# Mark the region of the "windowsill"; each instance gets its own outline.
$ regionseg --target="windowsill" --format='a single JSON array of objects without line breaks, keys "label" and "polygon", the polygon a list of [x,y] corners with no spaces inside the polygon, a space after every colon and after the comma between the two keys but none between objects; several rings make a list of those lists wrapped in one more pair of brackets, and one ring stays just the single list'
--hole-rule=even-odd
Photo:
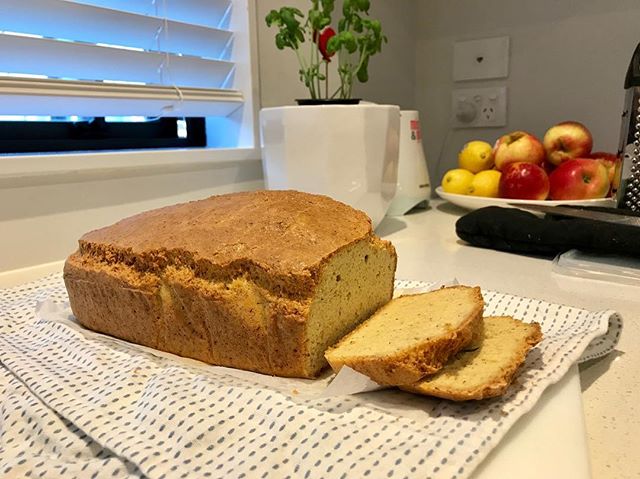
[{"label": "windowsill", "polygon": [[259,148],[212,149],[208,148],[196,148],[192,149],[148,150],[123,150],[119,151],[21,155],[0,155],[0,189],[60,183],[71,183],[96,179],[109,179],[136,176],[149,176],[174,172],[209,169],[227,164],[248,161],[259,161],[261,157]]}]

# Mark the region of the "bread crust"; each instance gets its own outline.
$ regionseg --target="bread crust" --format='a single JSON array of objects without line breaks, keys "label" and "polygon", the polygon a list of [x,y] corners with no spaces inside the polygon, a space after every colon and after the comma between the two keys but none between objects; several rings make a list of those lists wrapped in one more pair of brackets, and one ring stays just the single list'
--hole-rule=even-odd
[{"label": "bread crust", "polygon": [[89,232],[79,239],[79,252],[100,262],[126,264],[141,272],[158,272],[169,266],[186,267],[203,279],[225,281],[246,274],[255,282],[277,294],[292,297],[302,297],[311,295],[322,265],[341,249],[373,235],[371,221],[364,213],[325,196],[291,191],[258,191],[226,194],[149,211],[122,220],[110,226]]},{"label": "bread crust", "polygon": [[[382,357],[366,355],[349,358],[348,366],[357,371],[368,376],[380,385],[398,386],[415,383],[425,376],[439,371],[448,360],[473,340],[482,324],[482,316],[484,304],[480,288],[475,286],[472,291],[474,307],[472,311],[458,327],[436,338],[423,340],[411,348],[392,355]],[[350,341],[357,330],[353,330],[334,346],[328,349],[325,356],[334,371],[338,371],[345,363],[331,353]],[[414,296],[418,295],[407,295],[394,299],[401,302],[403,297]],[[374,316],[362,323],[362,327],[369,321],[375,320]],[[454,286],[449,289],[469,288],[465,286]],[[379,311],[388,306],[384,305]]]},{"label": "bread crust", "polygon": [[[310,307],[324,269],[333,257],[356,243],[365,242],[385,249],[395,266],[396,251],[390,243],[375,237],[368,217],[363,213],[327,197],[290,191],[264,191],[224,195],[143,213],[84,235],[79,242],[79,250],[66,259],[64,277],[74,315],[87,328],[150,347],[211,363],[282,376],[315,377],[320,371],[308,368],[308,347],[305,327]],[[393,286],[392,277],[388,286],[390,296]]]}]

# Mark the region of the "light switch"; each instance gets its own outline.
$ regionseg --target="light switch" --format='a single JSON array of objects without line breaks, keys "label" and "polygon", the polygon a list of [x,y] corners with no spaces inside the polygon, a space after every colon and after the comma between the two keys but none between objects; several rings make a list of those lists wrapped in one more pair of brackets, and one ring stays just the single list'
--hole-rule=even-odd
[{"label": "light switch", "polygon": [[453,76],[454,81],[476,80],[480,79],[503,78],[507,77],[509,73],[509,36],[466,41],[454,42],[454,59],[453,63],[454,67]]}]

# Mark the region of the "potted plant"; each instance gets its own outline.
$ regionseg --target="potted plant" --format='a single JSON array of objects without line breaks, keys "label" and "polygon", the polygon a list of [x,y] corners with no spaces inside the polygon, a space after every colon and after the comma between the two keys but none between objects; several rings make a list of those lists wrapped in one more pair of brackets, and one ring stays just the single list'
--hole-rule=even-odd
[{"label": "potted plant", "polygon": [[[370,216],[375,227],[382,220],[395,194],[398,162],[400,111],[398,106],[366,103],[352,98],[354,82],[368,82],[370,57],[380,52],[387,39],[382,32],[381,22],[369,17],[370,0],[344,0],[340,18],[334,18],[334,0],[309,0],[310,6],[306,16],[297,8],[286,6],[268,13],[266,19],[267,25],[276,29],[275,44],[281,50],[290,49],[295,52],[299,65],[299,77],[309,91],[309,99],[298,100],[299,106],[287,106],[261,109],[260,124],[264,174],[266,187],[270,189],[292,189],[328,195],[364,211]],[[332,70],[337,73],[338,87],[330,88],[329,75]]]},{"label": "potted plant", "polygon": [[[277,10],[271,10],[266,19],[267,26],[277,28],[275,39],[277,48],[281,50],[290,49],[294,51],[298,60],[300,80],[304,83],[310,93],[310,100],[299,100],[300,104],[319,103],[336,100],[345,103],[358,103],[352,99],[354,81],[367,82],[369,77],[368,70],[370,58],[381,51],[383,43],[388,41],[383,33],[380,21],[369,18],[370,0],[345,0],[342,9],[342,16],[337,23],[337,31],[331,26],[335,0],[312,0],[310,8],[306,17],[299,8],[285,6]],[[338,88],[329,92],[329,65],[336,54],[338,61],[337,71],[340,82]]]}]

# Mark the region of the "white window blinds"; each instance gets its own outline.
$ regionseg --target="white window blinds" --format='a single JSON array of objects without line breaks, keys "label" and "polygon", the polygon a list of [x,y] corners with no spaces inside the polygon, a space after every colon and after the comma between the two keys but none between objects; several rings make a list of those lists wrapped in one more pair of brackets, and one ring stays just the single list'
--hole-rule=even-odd
[{"label": "white window blinds", "polygon": [[248,36],[247,1],[234,0],[0,0],[0,115],[106,116],[111,115],[173,116],[227,116],[243,105],[248,83],[245,78],[238,79],[238,63],[249,64],[249,48],[236,49],[247,42],[236,39],[238,31]]}]

